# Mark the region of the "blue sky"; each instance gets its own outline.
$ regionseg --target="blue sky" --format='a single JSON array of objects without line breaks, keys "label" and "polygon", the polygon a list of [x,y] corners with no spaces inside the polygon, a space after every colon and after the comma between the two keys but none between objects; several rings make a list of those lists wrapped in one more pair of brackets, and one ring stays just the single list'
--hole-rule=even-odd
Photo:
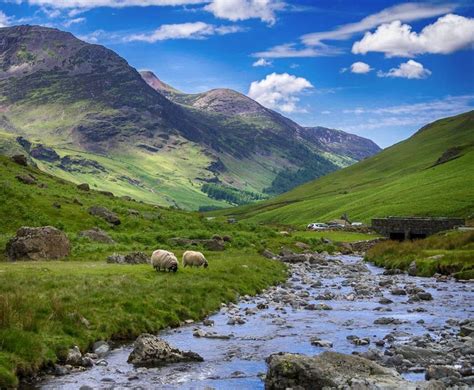
[{"label": "blue sky", "polygon": [[384,148],[409,136],[426,123],[439,118],[474,109],[474,6],[469,0],[454,2],[404,2],[377,0],[342,1],[278,0],[0,0],[0,26],[20,24],[39,24],[67,30],[88,42],[102,44],[116,51],[137,69],[150,69],[164,81],[185,92],[193,93],[223,87],[235,89],[306,126],[318,125],[340,129],[371,138]]}]

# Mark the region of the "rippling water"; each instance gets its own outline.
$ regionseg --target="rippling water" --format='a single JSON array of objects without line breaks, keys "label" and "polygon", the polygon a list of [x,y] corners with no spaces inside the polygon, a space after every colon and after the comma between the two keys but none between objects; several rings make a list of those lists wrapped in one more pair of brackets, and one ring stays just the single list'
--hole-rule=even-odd
[{"label": "rippling water", "polygon": [[[407,304],[407,296],[394,296],[384,291],[384,295],[393,300],[390,312],[375,311],[380,297],[362,298],[358,297],[353,301],[346,299],[353,290],[344,276],[331,274],[317,270],[306,273],[304,278],[297,276],[289,281],[288,286],[294,292],[307,291],[312,298],[326,291],[334,292],[336,299],[327,301],[314,300],[310,302],[328,304],[334,309],[326,311],[318,310],[293,309],[289,304],[277,311],[274,305],[246,317],[246,323],[242,325],[227,325],[229,315],[223,311],[209,317],[216,324],[211,328],[198,323],[172,330],[161,332],[160,336],[179,349],[197,352],[206,360],[201,363],[176,364],[158,369],[135,368],[126,362],[133,347],[127,346],[115,350],[107,356],[108,366],[96,366],[88,370],[62,377],[45,379],[38,387],[45,389],[77,389],[85,385],[95,389],[126,388],[200,389],[210,388],[219,389],[262,389],[264,384],[261,378],[266,370],[265,358],[275,352],[294,352],[312,355],[320,353],[325,349],[310,345],[310,338],[317,336],[333,343],[333,350],[344,353],[361,352],[367,350],[368,346],[355,346],[345,338],[349,335],[370,338],[372,342],[395,330],[411,335],[430,333],[436,337],[444,328],[447,318],[462,319],[472,317],[474,313],[474,283],[438,282],[432,278],[420,278],[403,275],[392,276],[400,286],[408,282],[415,282],[433,295],[434,300]],[[228,340],[213,339],[193,337],[196,327],[223,335],[234,335]],[[399,325],[374,325],[372,321],[381,316],[388,316],[408,321]],[[238,303],[241,309],[255,307],[258,302],[265,302],[264,297],[257,297]],[[370,278],[375,284],[383,269],[368,265]],[[346,265],[362,260],[354,256],[339,256]],[[413,374],[405,376],[413,381],[423,379],[423,374]],[[423,307],[427,312],[408,313],[408,308]],[[322,281],[322,287],[311,287],[312,281]],[[398,341],[403,341],[404,336],[401,332]],[[422,319],[424,324],[416,323]]]}]

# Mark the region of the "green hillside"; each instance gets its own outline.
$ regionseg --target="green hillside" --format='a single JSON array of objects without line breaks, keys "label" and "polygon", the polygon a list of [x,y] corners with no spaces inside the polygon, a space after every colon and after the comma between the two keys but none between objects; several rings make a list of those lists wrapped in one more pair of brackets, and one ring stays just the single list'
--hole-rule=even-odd
[{"label": "green hillside", "polygon": [[474,214],[474,110],[454,117],[446,118],[425,126],[410,138],[393,146],[374,156],[359,163],[306,184],[273,199],[250,206],[226,210],[220,214],[235,215],[239,219],[263,222],[300,224],[337,218],[346,212],[352,220],[369,222],[371,218],[392,215],[464,216],[472,219]]}]

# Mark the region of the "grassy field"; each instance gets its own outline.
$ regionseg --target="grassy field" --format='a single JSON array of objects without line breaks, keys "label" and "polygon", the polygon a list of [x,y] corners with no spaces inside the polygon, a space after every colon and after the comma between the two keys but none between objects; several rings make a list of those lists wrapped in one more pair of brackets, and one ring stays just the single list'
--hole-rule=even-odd
[{"label": "grassy field", "polygon": [[269,261],[254,253],[227,252],[208,255],[209,269],[183,269],[175,274],[157,273],[148,265],[115,265],[97,261],[43,262],[8,264],[0,263],[0,380],[0,388],[17,384],[17,377],[32,374],[45,364],[64,357],[69,347],[77,344],[84,353],[96,340],[130,339],[144,332],[154,332],[168,326],[176,326],[187,319],[197,320],[219,308],[221,302],[235,301],[239,294],[255,294],[267,286],[285,280],[286,272],[281,263]]},{"label": "grassy field", "polygon": [[407,241],[402,242],[388,241],[380,243],[367,252],[366,259],[380,266],[388,268],[397,268],[406,270],[413,261],[416,263],[416,273],[420,276],[431,276],[436,273],[447,274],[453,274],[455,278],[464,279],[474,279],[474,231],[467,232],[457,232],[441,233],[427,238],[423,240]]},{"label": "grassy field", "polygon": [[[351,219],[369,222],[371,218],[392,215],[460,216],[474,218],[474,172],[471,168],[474,164],[474,111],[454,117],[443,119],[426,126],[409,139],[386,149],[373,157],[304,185],[282,195],[266,201],[251,205],[214,212],[212,215],[232,215],[237,218],[257,222],[283,223],[305,225],[310,222],[331,220],[347,213]],[[440,164],[435,164],[440,157],[453,151],[450,159]]]},{"label": "grassy field", "polygon": [[[238,294],[253,294],[270,285],[284,280],[287,271],[283,264],[263,258],[259,253],[266,247],[276,252],[285,247],[297,250],[295,243],[299,241],[305,242],[315,251],[332,251],[336,249],[335,244],[324,244],[318,235],[307,232],[294,232],[289,237],[279,234],[280,229],[246,222],[230,224],[223,218],[209,219],[197,213],[176,210],[104,195],[92,190],[88,192],[78,190],[76,185],[42,172],[35,168],[19,166],[5,157],[0,158],[0,269],[0,388],[16,385],[19,377],[36,372],[40,367],[60,359],[68,348],[78,344],[84,352],[97,339],[131,338],[145,331],[156,331],[167,326],[175,325],[188,318],[197,319],[218,308],[221,302],[237,299]],[[199,247],[209,259],[210,267],[206,270],[179,270],[177,274],[158,274],[149,266],[112,265],[105,262],[106,257],[113,253],[128,253],[132,251],[143,251],[148,254],[158,248],[171,249],[179,256],[186,247],[173,246],[169,239],[174,237],[209,239],[215,234],[231,236],[232,240],[223,252],[208,252]],[[65,261],[19,262],[7,262],[3,248],[19,227],[52,225],[65,232],[72,243],[72,253]],[[90,215],[87,210],[94,205],[103,206],[117,214],[121,220],[121,225],[112,226],[101,219]],[[79,235],[80,231],[100,226],[116,241],[111,244],[92,242]],[[19,175],[32,175],[38,180],[36,185],[21,184],[15,177]]]}]

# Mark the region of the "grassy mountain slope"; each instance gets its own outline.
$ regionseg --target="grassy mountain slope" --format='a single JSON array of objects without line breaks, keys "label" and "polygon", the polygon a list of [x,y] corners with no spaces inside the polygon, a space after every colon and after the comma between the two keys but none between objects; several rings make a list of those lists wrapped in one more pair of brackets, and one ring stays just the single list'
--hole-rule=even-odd
[{"label": "grassy mountain slope", "polygon": [[239,218],[257,221],[304,224],[319,220],[329,220],[347,213],[351,219],[369,222],[372,217],[380,217],[390,215],[407,215],[462,216],[472,218],[474,214],[474,118],[474,111],[440,120],[425,126],[410,138],[393,146],[374,156],[349,167],[306,184],[271,200],[240,208],[227,210],[222,213],[235,215]]},{"label": "grassy mountain slope", "polygon": [[[205,123],[211,123],[217,140],[222,139],[221,146],[215,148],[218,152],[219,160],[223,162],[225,169],[219,177],[223,184],[258,192],[264,191],[270,194],[280,193],[297,185],[348,165],[380,151],[379,147],[369,140],[337,130],[325,129],[319,132],[313,129],[304,128],[273,110],[268,109],[246,96],[230,89],[216,89],[196,94],[187,94],[177,90],[163,82],[150,71],[141,71],[142,76],[151,87],[182,107],[190,110]],[[247,172],[255,172],[250,177]]]},{"label": "grassy mountain slope", "polygon": [[[253,294],[269,285],[284,279],[286,272],[283,264],[265,259],[256,252],[264,245],[275,246],[290,245],[289,238],[283,237],[271,229],[250,224],[231,224],[217,220],[210,221],[197,213],[179,211],[103,195],[95,191],[81,191],[73,184],[42,172],[36,168],[20,166],[0,155],[0,315],[0,388],[14,388],[19,378],[35,374],[40,369],[64,357],[68,349],[77,344],[85,353],[96,340],[130,339],[143,332],[155,332],[167,326],[175,326],[189,318],[198,319],[219,308],[221,302],[235,300],[239,294]],[[232,242],[227,244],[224,252],[205,252],[210,264],[208,270],[180,269],[177,274],[157,273],[148,265],[124,265],[108,264],[104,261],[109,254],[143,251],[149,255],[157,248],[169,248],[180,256],[186,247],[171,245],[169,239],[173,237],[210,238],[215,234],[232,236]],[[38,226],[51,225],[63,230],[71,241],[72,254],[63,261],[5,261],[5,245],[20,226]],[[95,205],[106,207],[120,216],[121,224],[114,226],[97,217],[89,215],[88,208]],[[108,232],[115,242],[110,244],[90,241],[78,233],[97,226]],[[23,184],[15,178],[19,175],[33,175],[38,182],[34,185]],[[316,248],[321,241],[301,238]]]}]

